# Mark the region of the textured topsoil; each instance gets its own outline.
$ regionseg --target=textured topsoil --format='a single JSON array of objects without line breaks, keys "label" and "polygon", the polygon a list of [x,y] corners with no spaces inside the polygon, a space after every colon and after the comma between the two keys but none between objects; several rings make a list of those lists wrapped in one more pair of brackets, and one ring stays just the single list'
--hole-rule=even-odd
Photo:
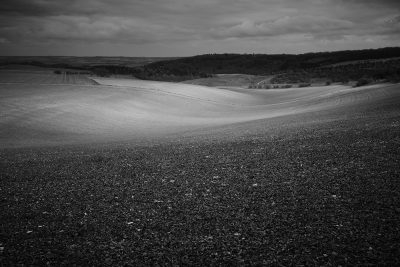
[{"label": "textured topsoil", "polygon": [[328,265],[400,265],[400,110],[398,101],[361,109],[349,109],[281,117],[188,133],[160,142],[137,144],[112,144],[39,148],[3,149],[0,155],[0,265],[150,265]]}]

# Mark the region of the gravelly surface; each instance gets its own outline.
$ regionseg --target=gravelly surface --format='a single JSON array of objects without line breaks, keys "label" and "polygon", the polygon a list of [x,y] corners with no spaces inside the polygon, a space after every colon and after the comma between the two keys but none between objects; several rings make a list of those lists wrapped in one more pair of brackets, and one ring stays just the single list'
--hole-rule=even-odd
[{"label": "gravelly surface", "polygon": [[0,253],[1,265],[175,265],[335,265],[400,265],[400,111],[398,98],[367,106],[353,107],[270,119],[204,130],[171,137],[169,141],[139,145],[117,144],[26,149],[9,149],[1,151],[0,222]]}]

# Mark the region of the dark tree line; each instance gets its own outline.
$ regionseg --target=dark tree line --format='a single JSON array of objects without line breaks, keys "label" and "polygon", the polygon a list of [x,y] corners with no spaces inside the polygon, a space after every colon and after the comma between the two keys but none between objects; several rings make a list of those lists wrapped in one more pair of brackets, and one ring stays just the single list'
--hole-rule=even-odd
[{"label": "dark tree line", "polygon": [[[299,72],[303,70],[315,70],[330,65],[348,61],[373,60],[400,57],[400,48],[383,48],[381,49],[375,49],[347,51],[312,53],[297,55],[288,55],[284,54],[276,55],[252,54],[209,54],[197,56],[157,62],[146,65],[141,67],[135,68],[133,75],[139,78],[144,79],[165,80],[163,79],[180,80],[212,76],[214,74],[230,74],[237,73],[257,75],[272,75],[293,72]],[[330,74],[326,70],[324,74]],[[349,68],[354,68],[354,66],[349,66]]]},{"label": "dark tree line", "polygon": [[[400,61],[395,59],[400,57],[400,47],[388,48],[347,51],[311,53],[297,55],[279,54],[274,55],[258,54],[209,54],[163,61],[159,61],[142,66],[132,67],[121,65],[90,65],[78,67],[65,64],[48,64],[36,61],[24,62],[26,64],[44,67],[85,70],[99,76],[122,75],[128,75],[147,80],[178,81],[211,77],[216,74],[232,74],[236,73],[258,75],[276,75],[272,82],[278,84],[290,83],[307,84],[314,78],[323,78],[335,82],[344,82],[364,78],[382,80],[399,81]],[[381,60],[390,58],[395,60]],[[355,63],[347,63],[355,60]],[[345,64],[339,63],[348,62]]]},{"label": "dark tree line", "polygon": [[361,81],[365,84],[365,80],[374,81],[381,81],[381,80],[393,82],[400,82],[400,59],[390,59],[392,60],[378,61],[363,61],[340,65],[326,66],[317,68],[313,68],[296,70],[292,70],[276,75],[271,81],[271,83],[279,84],[286,83],[302,83],[309,82],[313,79],[323,78],[332,82],[336,82],[345,83],[351,81]]}]

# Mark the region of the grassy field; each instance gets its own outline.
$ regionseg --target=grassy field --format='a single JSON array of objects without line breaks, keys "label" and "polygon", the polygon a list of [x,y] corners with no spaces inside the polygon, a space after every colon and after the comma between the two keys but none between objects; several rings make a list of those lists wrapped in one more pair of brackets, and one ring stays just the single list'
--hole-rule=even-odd
[{"label": "grassy field", "polygon": [[175,59],[176,58],[153,57],[89,57],[47,56],[5,56],[0,56],[0,65],[15,64],[27,64],[25,63],[41,64],[46,66],[59,65],[66,65],[77,68],[82,67],[91,67],[101,65],[111,65],[133,67],[141,66],[147,64],[160,61],[167,60]]},{"label": "grassy field", "polygon": [[399,178],[400,124],[400,86],[387,84],[356,88],[340,86],[258,91],[239,89],[225,90],[192,85],[116,79],[98,79],[99,86],[65,85],[59,86],[20,84],[1,85],[0,149],[0,194],[2,210],[0,214],[0,265],[262,265],[364,265],[380,265],[395,266],[400,264],[400,182]]},{"label": "grassy field", "polygon": [[93,80],[89,78],[87,74],[68,74],[63,72],[62,74],[54,74],[53,70],[44,69],[40,68],[34,68],[22,69],[20,66],[16,69],[0,69],[0,84],[11,84],[15,83],[35,85],[56,84],[61,84],[84,85],[96,85],[97,83]]}]

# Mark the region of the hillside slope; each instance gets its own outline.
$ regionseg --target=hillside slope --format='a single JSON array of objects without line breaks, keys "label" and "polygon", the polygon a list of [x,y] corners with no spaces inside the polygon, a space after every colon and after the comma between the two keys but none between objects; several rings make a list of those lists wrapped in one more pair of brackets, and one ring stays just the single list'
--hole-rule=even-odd
[{"label": "hillside slope", "polygon": [[282,90],[273,90],[217,89],[203,86],[125,79],[95,79],[100,85],[49,84],[13,83],[2,84],[1,88],[0,111],[2,115],[0,119],[0,142],[3,147],[51,144],[104,142],[158,138],[162,138],[170,134],[207,127],[212,127],[293,114],[318,111],[378,101],[382,98],[399,99],[398,85],[394,86],[389,85],[364,87],[360,89],[341,86],[319,87]]}]

